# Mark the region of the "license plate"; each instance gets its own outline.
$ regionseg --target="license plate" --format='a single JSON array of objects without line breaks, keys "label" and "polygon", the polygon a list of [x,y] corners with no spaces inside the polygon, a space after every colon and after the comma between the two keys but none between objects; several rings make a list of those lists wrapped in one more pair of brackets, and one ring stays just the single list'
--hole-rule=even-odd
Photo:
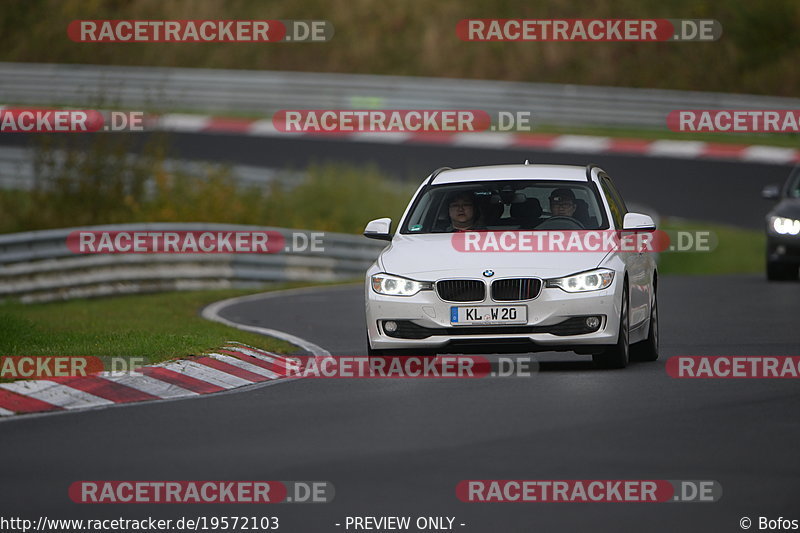
[{"label": "license plate", "polygon": [[451,324],[455,326],[482,324],[480,325],[493,324],[523,324],[527,323],[527,306],[453,306],[451,309]]}]

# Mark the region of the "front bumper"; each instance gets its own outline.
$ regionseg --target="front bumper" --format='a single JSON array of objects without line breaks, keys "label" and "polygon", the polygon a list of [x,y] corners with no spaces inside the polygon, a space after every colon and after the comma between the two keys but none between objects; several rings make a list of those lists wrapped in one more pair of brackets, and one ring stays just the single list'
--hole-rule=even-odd
[{"label": "front bumper", "polygon": [[770,234],[767,240],[767,260],[772,263],[779,263],[800,265],[800,236],[782,236]]},{"label": "front bumper", "polygon": [[[454,347],[482,346],[488,349],[512,345],[527,345],[527,351],[570,349],[600,345],[611,345],[616,343],[618,337],[622,287],[617,275],[610,287],[604,290],[581,293],[568,293],[558,288],[543,288],[536,299],[519,302],[509,301],[497,302],[488,297],[482,302],[455,303],[442,301],[434,290],[422,291],[411,297],[386,296],[375,293],[367,280],[366,287],[366,313],[369,342],[373,349],[438,349],[450,346]],[[527,307],[527,323],[518,325],[451,326],[450,309],[454,306],[469,306],[510,305]],[[601,323],[595,332],[574,334],[575,317],[601,316]],[[397,321],[402,327],[402,337],[408,332],[416,332],[425,338],[401,338],[396,331],[389,335],[382,326],[385,320]]]}]

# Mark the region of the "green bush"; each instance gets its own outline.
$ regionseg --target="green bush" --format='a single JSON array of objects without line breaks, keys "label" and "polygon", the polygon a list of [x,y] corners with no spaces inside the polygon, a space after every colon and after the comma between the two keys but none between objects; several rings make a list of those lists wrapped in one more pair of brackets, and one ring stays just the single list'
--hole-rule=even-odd
[{"label": "green bush", "polygon": [[88,225],[146,222],[204,222],[261,225],[359,234],[368,220],[382,216],[399,217],[417,183],[401,183],[385,177],[373,166],[357,167],[339,164],[317,164],[308,168],[304,179],[284,182],[277,180],[259,187],[240,187],[227,167],[209,164],[197,175],[189,175],[179,170],[170,170],[165,162],[168,146],[165,137],[154,137],[137,152],[131,137],[100,133],[79,142],[55,136],[43,136],[35,144],[35,183],[32,191],[0,191],[0,233]]},{"label": "green bush", "polygon": [[312,166],[308,170],[308,177],[305,181],[290,189],[276,182],[264,199],[262,218],[270,225],[350,233],[360,233],[368,220],[390,215],[396,223],[418,183],[402,184],[385,177],[376,168],[329,164]]}]

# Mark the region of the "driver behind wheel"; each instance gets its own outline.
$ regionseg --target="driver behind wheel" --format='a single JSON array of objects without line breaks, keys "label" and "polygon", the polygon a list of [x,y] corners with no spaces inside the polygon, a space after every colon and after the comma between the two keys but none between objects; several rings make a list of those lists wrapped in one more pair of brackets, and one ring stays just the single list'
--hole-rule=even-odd
[{"label": "driver behind wheel", "polygon": [[577,207],[574,194],[572,190],[567,188],[560,188],[553,190],[549,197],[551,216],[560,216],[573,217]]}]

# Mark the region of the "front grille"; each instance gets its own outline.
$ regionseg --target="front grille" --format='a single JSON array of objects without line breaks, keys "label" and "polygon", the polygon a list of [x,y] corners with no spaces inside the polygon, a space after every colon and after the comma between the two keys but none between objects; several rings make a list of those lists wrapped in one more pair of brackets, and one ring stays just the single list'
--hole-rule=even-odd
[{"label": "front grille", "polygon": [[502,279],[496,280],[492,283],[491,290],[492,298],[496,301],[518,301],[534,299],[539,295],[542,285],[541,279],[532,278],[517,278],[515,279]]},{"label": "front grille", "polygon": [[441,280],[436,283],[436,289],[439,296],[442,300],[453,302],[472,302],[483,301],[485,298],[485,284],[479,280]]}]

